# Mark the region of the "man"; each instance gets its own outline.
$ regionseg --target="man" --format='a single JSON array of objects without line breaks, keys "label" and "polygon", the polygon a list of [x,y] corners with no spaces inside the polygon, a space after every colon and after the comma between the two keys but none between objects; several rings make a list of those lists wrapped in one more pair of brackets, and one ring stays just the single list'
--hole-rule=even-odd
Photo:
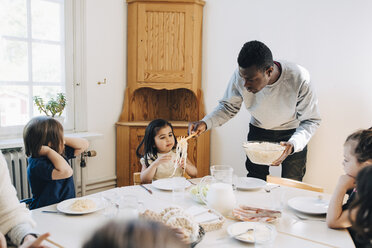
[{"label": "man", "polygon": [[[222,125],[237,114],[243,101],[251,116],[248,140],[279,142],[286,148],[281,157],[272,163],[273,167],[282,164],[282,177],[290,178],[301,181],[305,173],[306,166],[307,144],[315,132],[321,121],[318,109],[318,102],[310,83],[310,76],[306,69],[298,65],[284,61],[273,61],[272,54],[269,48],[261,42],[257,41],[246,42],[238,55],[238,63],[239,67],[233,74],[223,97],[214,111],[206,116],[201,121],[189,123],[189,133],[197,133],[198,135],[207,130]],[[247,158],[246,165],[248,172],[248,177],[255,177],[265,180],[269,172],[269,166],[257,165],[253,163]]]}]

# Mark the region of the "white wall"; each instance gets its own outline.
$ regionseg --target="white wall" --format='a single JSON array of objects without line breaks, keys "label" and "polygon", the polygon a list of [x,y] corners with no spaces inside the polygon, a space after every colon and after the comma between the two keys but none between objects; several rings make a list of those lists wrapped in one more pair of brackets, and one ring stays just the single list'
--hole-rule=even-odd
[{"label": "white wall", "polygon": [[[347,135],[359,128],[367,128],[372,126],[372,83],[369,76],[372,66],[372,30],[370,30],[372,2],[367,0],[361,1],[335,0],[329,1],[317,0],[307,1],[285,0],[277,1],[247,0],[208,0],[204,10],[203,51],[203,89],[208,113],[215,107],[218,99],[222,96],[229,78],[237,65],[236,58],[243,44],[247,41],[255,39],[262,41],[270,47],[275,58],[288,60],[301,64],[309,70],[318,96],[321,114],[323,119],[320,127],[310,143],[305,181],[324,186],[329,192],[333,189],[342,170],[343,150],[343,143]],[[231,164],[239,175],[245,175],[246,171],[244,166],[245,156],[240,144],[246,139],[249,113],[244,109],[232,120],[223,126],[212,131],[211,164]]]},{"label": "white wall", "polygon": [[[357,129],[372,126],[372,82],[368,79],[372,66],[372,31],[370,27],[372,2],[368,0],[355,1],[343,0],[315,0],[307,1],[285,0],[278,1],[272,0],[207,0],[204,11],[202,86],[205,98],[206,111],[210,113],[222,96],[230,76],[237,65],[236,58],[244,42],[255,39],[262,41],[270,47],[275,57],[299,63],[309,69],[319,100],[320,108],[323,120],[321,126],[309,145],[308,165],[305,181],[324,186],[330,192],[335,185],[338,177],[342,172],[342,146],[347,135]],[[94,180],[115,175],[115,133],[114,124],[118,119],[122,106],[126,74],[126,3],[122,0],[86,0],[87,46],[88,122],[88,131],[97,131],[105,134],[103,139],[92,142],[92,148],[96,149],[99,155],[89,160],[89,179]],[[242,176],[247,173],[244,166],[245,156],[240,144],[245,140],[248,129],[249,113],[243,108],[238,115],[223,126],[212,131],[211,164],[231,164],[235,169],[236,173]],[[106,77],[109,84],[98,86],[96,81],[101,81]]]},{"label": "white wall", "polygon": [[[86,0],[86,71],[87,97],[87,105],[88,111],[87,115],[88,131],[102,133],[104,138],[91,141],[90,149],[96,150],[98,154],[96,157],[88,159],[88,165],[87,172],[89,182],[111,178],[116,175],[115,159],[115,123],[119,118],[122,108],[125,85],[126,65],[126,3],[122,0]],[[107,77],[107,85],[97,85],[98,80],[102,82]]]}]

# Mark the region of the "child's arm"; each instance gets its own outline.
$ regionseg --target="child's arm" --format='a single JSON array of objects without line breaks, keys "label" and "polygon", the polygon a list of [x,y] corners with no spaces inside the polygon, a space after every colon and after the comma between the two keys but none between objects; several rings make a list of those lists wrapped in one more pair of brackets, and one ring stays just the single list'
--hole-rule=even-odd
[{"label": "child's arm", "polygon": [[158,157],[155,161],[151,163],[149,167],[145,167],[147,166],[144,164],[142,164],[141,177],[141,183],[151,183],[154,176],[156,172],[157,167],[161,164],[166,162],[172,159],[172,156],[169,154],[165,154],[167,155],[162,155]]},{"label": "child's arm", "polygon": [[348,175],[342,175],[339,179],[338,183],[330,201],[327,213],[326,220],[328,227],[333,228],[346,228],[351,226],[349,219],[349,209],[344,210],[342,209],[343,201],[345,195],[347,191],[355,186],[355,179]]},{"label": "child's arm", "polygon": [[86,139],[80,138],[68,137],[64,137],[65,143],[67,145],[73,148],[74,148],[74,156],[78,156],[79,155],[87,149],[89,145],[89,143]]},{"label": "child's arm", "polygon": [[[197,169],[191,162],[187,157],[186,166],[187,164],[186,169],[187,170],[185,170],[188,175],[192,177],[196,177],[197,175]],[[181,166],[182,169],[185,167]]]},{"label": "child's arm", "polygon": [[52,179],[55,180],[68,178],[72,176],[73,172],[72,168],[62,156],[48,146],[42,146],[40,150],[39,155],[43,156],[47,156],[48,158],[52,163],[55,168],[52,172]]}]

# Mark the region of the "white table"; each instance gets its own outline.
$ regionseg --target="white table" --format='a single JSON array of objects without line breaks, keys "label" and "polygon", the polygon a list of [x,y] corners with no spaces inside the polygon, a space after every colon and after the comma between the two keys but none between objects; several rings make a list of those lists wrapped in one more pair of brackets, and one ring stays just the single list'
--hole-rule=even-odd
[{"label": "white table", "polygon": [[[301,221],[293,215],[294,211],[286,205],[283,210],[282,216],[275,225],[278,232],[277,236],[272,247],[283,247],[287,248],[294,247],[299,248],[312,247],[355,247],[351,238],[347,230],[337,230],[329,229],[325,222],[315,221]],[[68,248],[81,247],[84,242],[91,234],[95,229],[104,224],[108,220],[101,211],[90,214],[74,216],[61,214],[47,213],[43,213],[42,210],[56,210],[56,205],[50,206],[38,209],[32,211],[32,217],[38,223],[37,230],[42,233],[47,232],[51,233],[50,239]],[[159,212],[164,208],[170,205],[174,205],[171,192],[158,190],[150,185],[145,185],[153,190],[153,194],[150,194],[142,188],[138,186],[123,187],[110,190],[111,191],[117,191],[120,195],[131,194],[137,195],[140,201],[144,202],[146,208]],[[197,248],[210,247],[255,247],[252,245],[240,242],[231,238],[227,238],[227,234],[226,230],[229,225],[235,223],[235,221],[227,219],[221,230],[206,233],[201,243],[196,246]],[[267,193],[262,189],[254,191],[235,191],[236,196],[239,204],[244,204],[259,207],[270,207],[273,192]],[[318,193],[294,188],[282,187],[282,189],[285,193],[285,202],[289,199],[298,196],[318,196]],[[185,208],[200,204],[193,201],[186,191],[185,201],[178,204]],[[329,246],[306,240],[304,239],[308,239],[322,243],[328,244]],[[329,199],[330,195],[324,194],[324,198]]]}]

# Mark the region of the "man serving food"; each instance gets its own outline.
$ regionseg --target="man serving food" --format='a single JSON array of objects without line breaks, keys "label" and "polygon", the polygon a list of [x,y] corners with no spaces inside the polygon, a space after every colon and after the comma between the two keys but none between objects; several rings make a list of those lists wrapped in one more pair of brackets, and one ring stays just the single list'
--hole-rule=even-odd
[{"label": "man serving food", "polygon": [[[317,129],[321,120],[318,109],[318,101],[310,84],[310,75],[306,69],[296,64],[280,60],[274,61],[270,50],[264,43],[257,41],[246,42],[238,55],[238,67],[233,74],[223,97],[216,108],[209,114],[199,121],[190,123],[188,130],[191,134],[195,132],[199,135],[209,129],[222,125],[237,114],[243,102],[251,115],[251,120],[249,126],[248,141],[255,141],[277,142],[286,147],[282,155],[271,165],[276,166],[282,164],[282,177],[290,178],[301,181],[305,173],[306,167],[307,144]],[[265,180],[269,172],[269,166],[253,164],[247,156],[246,165],[248,172],[247,176],[259,178]]]}]

